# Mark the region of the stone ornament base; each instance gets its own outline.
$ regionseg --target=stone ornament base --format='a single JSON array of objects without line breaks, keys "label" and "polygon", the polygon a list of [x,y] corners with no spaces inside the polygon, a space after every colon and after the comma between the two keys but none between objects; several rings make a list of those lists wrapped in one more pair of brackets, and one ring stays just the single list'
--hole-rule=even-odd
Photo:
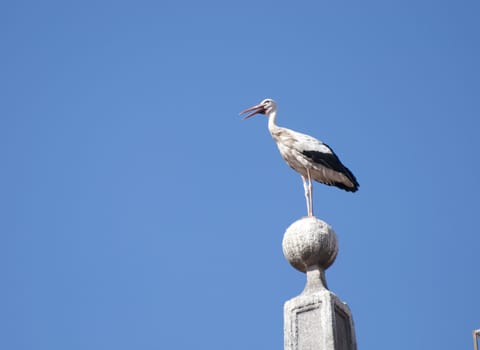
[{"label": "stone ornament base", "polygon": [[356,344],[353,321],[350,310],[346,304],[341,301],[335,294],[326,289],[320,291],[308,294],[302,294],[286,302],[284,308],[284,350],[357,350]]}]

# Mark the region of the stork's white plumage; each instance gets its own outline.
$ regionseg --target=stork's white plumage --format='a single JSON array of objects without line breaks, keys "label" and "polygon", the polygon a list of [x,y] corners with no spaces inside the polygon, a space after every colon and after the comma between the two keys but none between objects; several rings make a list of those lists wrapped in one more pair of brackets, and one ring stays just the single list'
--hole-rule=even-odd
[{"label": "stork's white plumage", "polygon": [[300,174],[302,178],[305,192],[308,216],[313,216],[312,179],[324,184],[337,187],[350,192],[354,192],[358,190],[359,185],[353,173],[346,167],[341,162],[337,156],[329,146],[322,142],[308,135],[304,134],[285,128],[276,125],[277,106],[274,100],[270,99],[265,99],[259,104],[246,109],[239,114],[243,114],[251,112],[243,118],[245,119],[249,118],[256,114],[264,114],[269,118],[268,123],[268,128],[279,149],[281,155],[288,165]]}]

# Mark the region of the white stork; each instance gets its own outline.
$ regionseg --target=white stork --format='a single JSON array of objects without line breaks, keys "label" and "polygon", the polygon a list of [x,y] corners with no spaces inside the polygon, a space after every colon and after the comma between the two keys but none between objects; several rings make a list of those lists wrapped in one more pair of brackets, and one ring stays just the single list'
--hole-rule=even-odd
[{"label": "white stork", "polygon": [[301,175],[303,182],[307,207],[308,216],[313,216],[312,183],[312,179],[324,184],[331,186],[335,186],[346,191],[357,192],[359,185],[355,177],[349,169],[343,165],[337,156],[329,146],[322,142],[308,135],[304,134],[285,128],[276,125],[277,106],[274,100],[266,98],[259,104],[246,109],[239,114],[243,114],[251,112],[243,118],[245,119],[249,118],[256,114],[264,114],[269,118],[268,123],[268,128],[279,149],[281,155],[288,165]]}]

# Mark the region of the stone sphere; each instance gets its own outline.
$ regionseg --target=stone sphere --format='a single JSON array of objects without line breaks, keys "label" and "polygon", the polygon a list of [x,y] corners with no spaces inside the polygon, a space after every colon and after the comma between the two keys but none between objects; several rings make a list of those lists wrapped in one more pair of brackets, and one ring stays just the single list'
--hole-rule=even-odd
[{"label": "stone sphere", "polygon": [[308,267],[317,265],[326,270],[334,261],[338,252],[338,244],[335,232],[327,223],[314,217],[305,217],[298,220],[288,227],[284,235],[282,244],[284,256],[294,268],[305,273]]}]

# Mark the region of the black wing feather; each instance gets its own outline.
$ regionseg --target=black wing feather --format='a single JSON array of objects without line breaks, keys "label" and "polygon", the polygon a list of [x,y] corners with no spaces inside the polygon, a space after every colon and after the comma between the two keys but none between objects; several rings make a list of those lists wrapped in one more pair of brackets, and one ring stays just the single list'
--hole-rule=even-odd
[{"label": "black wing feather", "polygon": [[359,185],[354,175],[348,168],[343,165],[335,153],[331,149],[328,145],[324,144],[333,153],[327,153],[316,151],[312,151],[306,150],[302,151],[302,154],[316,163],[343,174],[354,184],[354,188],[346,187],[345,185],[336,183],[335,185],[345,190],[354,192],[358,189]]}]

